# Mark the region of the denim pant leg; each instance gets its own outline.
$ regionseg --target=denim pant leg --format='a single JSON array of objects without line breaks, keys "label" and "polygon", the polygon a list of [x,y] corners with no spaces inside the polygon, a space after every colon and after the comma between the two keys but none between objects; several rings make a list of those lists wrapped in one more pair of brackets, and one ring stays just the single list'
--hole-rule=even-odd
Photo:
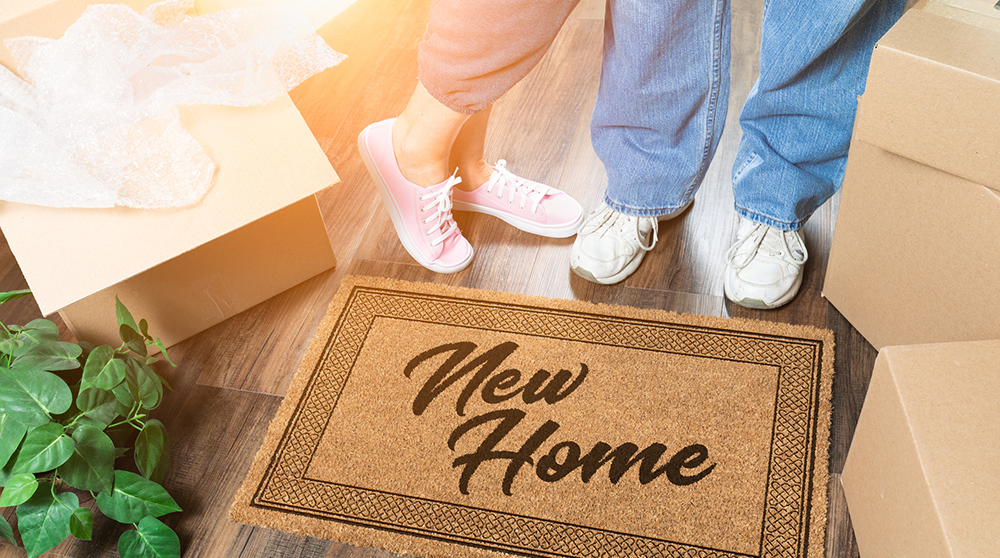
[{"label": "denim pant leg", "polygon": [[740,120],[743,134],[733,170],[733,183],[736,211],[746,218],[785,230],[799,229],[816,209],[834,194],[843,177],[858,98],[863,91],[871,55],[876,42],[902,14],[906,0],[839,0],[835,2],[803,2],[799,0],[764,0],[760,74],[744,106]]},{"label": "denim pant leg", "polygon": [[605,202],[612,208],[625,214],[652,216],[666,214],[680,207],[694,194],[705,174],[719,141],[725,121],[729,90],[730,24],[729,0],[607,0],[603,61],[599,91],[591,126],[593,145],[607,172],[608,180]]}]

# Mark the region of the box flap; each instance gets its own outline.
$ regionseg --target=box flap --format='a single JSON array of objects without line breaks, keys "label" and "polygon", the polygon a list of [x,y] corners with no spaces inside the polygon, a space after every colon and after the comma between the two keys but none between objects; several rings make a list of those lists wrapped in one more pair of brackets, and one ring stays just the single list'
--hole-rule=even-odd
[{"label": "box flap", "polygon": [[1000,374],[996,374],[996,363],[1000,361],[1000,341],[974,342],[886,347],[883,351],[891,370],[935,505],[954,557],[993,556],[1000,545],[1000,501],[995,497],[1000,491],[1000,408],[996,400],[1000,390]]},{"label": "box flap", "polygon": [[334,170],[287,94],[263,107],[182,107],[182,124],[201,145],[218,167],[213,186],[201,202],[188,208],[159,210],[112,209],[66,209],[0,202],[0,226],[41,310],[46,315],[313,194],[339,180]]},{"label": "box flap", "polygon": [[301,9],[310,20],[314,27],[319,28],[351,5],[356,0],[196,0],[196,9],[198,13],[202,14],[223,9],[228,9],[240,7],[254,7],[263,6],[292,7]]},{"label": "box flap", "polygon": [[1000,120],[1000,34],[921,10],[910,10],[879,42],[874,51],[865,92],[860,100],[855,133],[857,139],[1000,191],[1000,142],[996,141]]},{"label": "box flap", "polygon": [[914,8],[931,12],[948,18],[995,31],[1000,32],[1000,9],[996,8],[995,0],[921,0]]}]

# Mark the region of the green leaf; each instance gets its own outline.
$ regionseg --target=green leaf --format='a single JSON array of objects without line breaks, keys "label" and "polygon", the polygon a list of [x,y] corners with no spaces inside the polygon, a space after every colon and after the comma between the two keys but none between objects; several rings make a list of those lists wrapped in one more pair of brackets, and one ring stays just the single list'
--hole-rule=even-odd
[{"label": "green leaf", "polygon": [[141,335],[147,340],[152,340],[148,333],[148,322],[144,319],[140,319],[138,326],[138,330]]},{"label": "green leaf", "polygon": [[91,540],[92,536],[94,516],[91,509],[84,507],[78,507],[72,514],[70,518],[70,530],[72,535],[77,539],[87,541]]},{"label": "green leaf", "polygon": [[119,413],[117,412],[118,400],[112,392],[96,388],[90,388],[81,391],[77,398],[77,407],[87,416],[102,423],[106,426],[112,424]]},{"label": "green leaf", "polygon": [[18,506],[16,510],[20,532],[29,558],[34,558],[52,549],[71,534],[69,520],[73,510],[79,507],[78,497],[73,492],[62,492],[54,497],[50,490],[38,490],[30,500]]},{"label": "green leaf", "polygon": [[15,474],[7,482],[0,496],[0,507],[17,506],[29,500],[35,492],[38,484],[34,474]]},{"label": "green leaf", "polygon": [[143,476],[155,482],[162,482],[169,465],[169,440],[165,427],[162,422],[156,419],[149,419],[136,439],[134,455],[136,465]]},{"label": "green leaf", "polygon": [[159,349],[164,358],[171,366],[176,367],[176,364],[172,362],[172,361],[167,353],[166,348],[162,341],[158,337],[154,341],[155,344]]},{"label": "green leaf", "polygon": [[110,495],[103,493],[98,494],[97,499],[98,508],[106,515],[121,523],[138,523],[143,517],[150,516],[156,517],[182,510],[163,487],[134,473],[121,470],[115,470],[114,492]]},{"label": "green leaf", "polygon": [[24,343],[21,339],[13,338],[7,338],[0,341],[0,352],[7,354],[12,354],[16,351],[21,348]]},{"label": "green leaf", "polygon": [[14,475],[13,470],[15,464],[20,451],[20,448],[15,452],[11,459],[0,471],[0,487],[4,487],[10,478]]},{"label": "green leaf", "polygon": [[9,291],[0,293],[0,304],[4,303],[8,301],[27,296],[31,295],[30,289],[21,290]]},{"label": "green leaf", "polygon": [[82,353],[82,348],[73,343],[48,340],[44,340],[16,358],[13,363],[11,369],[32,369],[54,371],[71,370],[81,367],[78,358]]},{"label": "green leaf", "polygon": [[158,519],[151,517],[145,517],[138,523],[137,530],[124,532],[119,539],[118,547],[119,555],[123,558],[180,558],[180,541],[175,532]]},{"label": "green leaf", "polygon": [[114,357],[115,352],[113,348],[107,345],[101,345],[93,350],[88,357],[84,369],[82,390],[92,387],[107,390],[111,390],[125,379],[125,363]]},{"label": "green leaf", "polygon": [[22,326],[21,331],[36,341],[50,340],[48,341],[58,341],[59,335],[58,325],[57,327],[54,322],[43,318],[38,318]]},{"label": "green leaf", "polygon": [[39,426],[52,420],[48,413],[59,414],[67,411],[72,403],[72,392],[64,380],[52,373],[38,370],[13,370],[0,368],[0,410],[16,420],[28,426]]},{"label": "green leaf", "polygon": [[0,537],[6,540],[17,547],[17,543],[15,539],[13,529],[11,525],[3,515],[0,515]]},{"label": "green leaf", "polygon": [[139,401],[144,409],[151,410],[159,406],[162,399],[163,391],[163,387],[159,376],[149,366],[131,356],[128,360],[128,367],[133,369],[133,373],[137,381]]},{"label": "green leaf", "polygon": [[127,364],[124,381],[113,389],[112,392],[124,409],[128,409],[122,415],[126,415],[135,403],[141,400],[139,389],[139,379],[136,373],[136,367]]},{"label": "green leaf", "polygon": [[120,326],[120,336],[130,350],[141,356],[147,356],[147,350],[144,339],[139,333],[129,326],[124,324]]},{"label": "green leaf", "polygon": [[130,312],[120,300],[116,294],[115,300],[116,302],[116,313],[119,326],[123,325],[127,325],[134,331],[138,332],[140,328],[139,328]]},{"label": "green leaf", "polygon": [[115,455],[113,442],[102,430],[91,426],[81,426],[74,431],[72,438],[75,444],[72,456],[58,469],[58,475],[72,487],[93,492],[111,493],[114,480],[114,463]]},{"label": "green leaf", "polygon": [[19,446],[27,431],[27,426],[14,420],[6,414],[0,413],[0,467],[8,463],[12,456]]},{"label": "green leaf", "polygon": [[73,440],[64,434],[62,426],[56,423],[49,423],[30,430],[27,434],[14,465],[13,474],[26,473],[46,472],[56,468],[64,463],[72,456],[74,449]]}]

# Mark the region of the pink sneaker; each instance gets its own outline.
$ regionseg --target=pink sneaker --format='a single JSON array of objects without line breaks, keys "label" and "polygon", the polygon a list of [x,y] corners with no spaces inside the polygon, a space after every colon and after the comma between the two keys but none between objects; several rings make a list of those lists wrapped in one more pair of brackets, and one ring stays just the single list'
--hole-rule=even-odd
[{"label": "pink sneaker", "polygon": [[468,266],[473,256],[473,248],[462,235],[452,216],[452,196],[453,186],[462,180],[455,175],[440,184],[426,188],[417,185],[405,179],[399,170],[392,147],[392,130],[394,118],[369,125],[359,134],[358,143],[361,156],[378,189],[399,238],[407,252],[424,267],[439,273],[455,273]]},{"label": "pink sneaker", "polygon": [[469,192],[458,189],[454,191],[454,209],[484,213],[497,217],[521,230],[546,237],[563,238],[576,234],[583,220],[583,209],[577,201],[561,190],[516,176],[505,168],[506,161],[500,159],[494,167],[490,179],[483,185]]}]

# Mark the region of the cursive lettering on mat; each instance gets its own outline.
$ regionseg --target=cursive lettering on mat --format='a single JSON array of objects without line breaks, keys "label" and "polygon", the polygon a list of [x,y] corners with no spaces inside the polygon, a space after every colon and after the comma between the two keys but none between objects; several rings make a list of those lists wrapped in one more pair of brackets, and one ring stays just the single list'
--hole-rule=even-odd
[{"label": "cursive lettering on mat", "polygon": [[[533,467],[537,479],[551,483],[560,481],[578,469],[582,482],[587,483],[607,464],[609,481],[616,485],[637,463],[639,484],[645,485],[663,476],[675,486],[688,486],[702,480],[715,469],[716,463],[706,464],[709,459],[708,449],[703,444],[692,444],[678,450],[661,465],[660,461],[667,452],[667,445],[655,442],[642,450],[631,442],[614,447],[600,440],[586,454],[577,442],[566,440],[553,444],[547,452],[540,454],[540,448],[561,428],[559,423],[548,419],[515,450],[498,449],[528,415],[527,411],[515,408],[495,410],[470,418],[455,428],[448,440],[448,446],[454,453],[459,440],[475,431],[486,433],[476,450],[456,457],[452,467],[463,468],[458,485],[462,494],[469,494],[469,483],[482,464],[493,461],[506,462],[507,466],[501,487],[504,494],[511,497],[515,479],[525,466]],[[427,377],[412,404],[413,415],[421,416],[435,399],[457,383],[461,390],[455,403],[455,413],[464,418],[469,401],[477,394],[485,404],[496,405],[519,397],[526,406],[541,403],[555,405],[573,394],[585,380],[589,372],[588,365],[581,363],[578,375],[564,369],[554,374],[541,368],[528,378],[517,367],[498,370],[520,346],[508,340],[473,357],[478,346],[471,342],[448,343],[424,351],[409,361],[403,374],[411,380],[425,362],[439,355],[448,355],[443,363]]]}]

